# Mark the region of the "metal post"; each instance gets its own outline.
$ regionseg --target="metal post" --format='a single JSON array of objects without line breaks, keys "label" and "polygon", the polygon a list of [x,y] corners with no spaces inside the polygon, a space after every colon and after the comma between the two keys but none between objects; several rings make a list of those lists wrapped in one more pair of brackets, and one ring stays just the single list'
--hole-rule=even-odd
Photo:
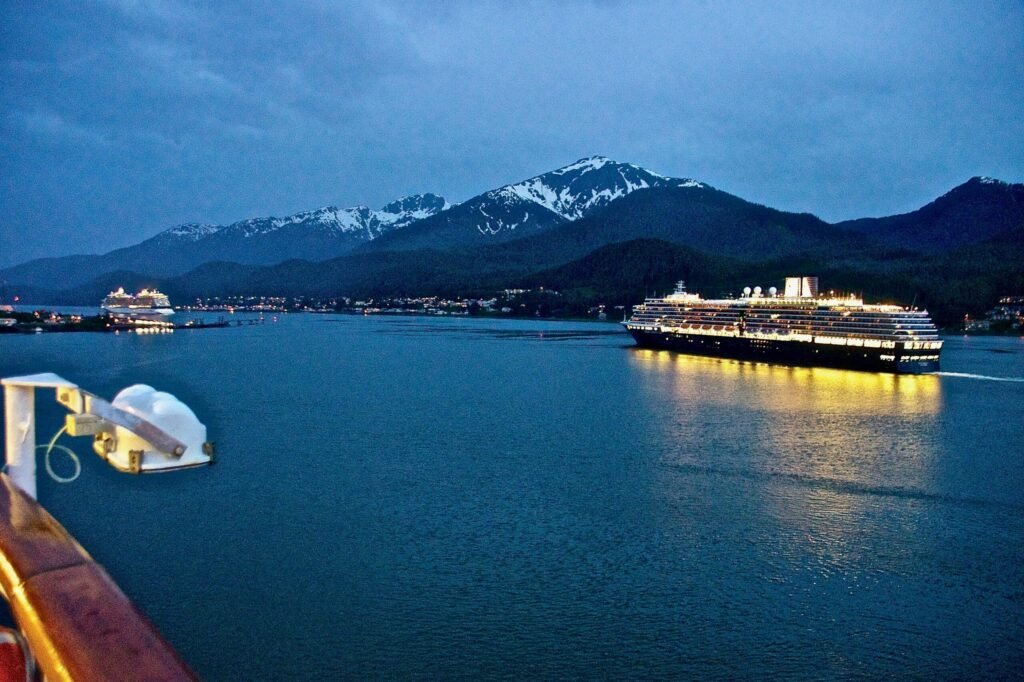
[{"label": "metal post", "polygon": [[6,457],[7,473],[11,480],[34,499],[37,495],[35,450],[36,446],[34,404],[35,390],[33,386],[4,384],[5,405]]}]

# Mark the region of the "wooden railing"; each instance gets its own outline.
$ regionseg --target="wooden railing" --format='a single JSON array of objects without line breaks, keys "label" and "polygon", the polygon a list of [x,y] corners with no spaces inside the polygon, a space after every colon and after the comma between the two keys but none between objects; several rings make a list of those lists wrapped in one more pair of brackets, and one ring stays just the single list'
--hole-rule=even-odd
[{"label": "wooden railing", "polygon": [[48,682],[60,680],[192,680],[197,679],[153,625],[132,603],[106,572],[48,512],[11,482],[5,474],[0,474],[0,586],[10,605],[12,614]]}]

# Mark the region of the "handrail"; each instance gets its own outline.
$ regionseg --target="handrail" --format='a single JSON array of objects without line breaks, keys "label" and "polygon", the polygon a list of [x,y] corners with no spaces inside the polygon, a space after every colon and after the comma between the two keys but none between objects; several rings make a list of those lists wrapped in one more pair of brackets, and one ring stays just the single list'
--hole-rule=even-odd
[{"label": "handrail", "polygon": [[47,680],[194,680],[198,679],[149,621],[132,603],[107,573],[49,513],[14,484],[6,474],[0,474],[0,586],[10,605],[12,614]]}]

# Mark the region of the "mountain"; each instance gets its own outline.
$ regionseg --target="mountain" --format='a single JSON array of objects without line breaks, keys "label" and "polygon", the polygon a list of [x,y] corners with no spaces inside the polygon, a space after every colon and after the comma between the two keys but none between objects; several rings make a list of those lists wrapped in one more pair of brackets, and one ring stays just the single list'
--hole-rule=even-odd
[{"label": "mountain", "polygon": [[494,189],[452,207],[436,195],[417,195],[377,210],[324,208],[287,217],[244,220],[225,226],[192,224],[176,226],[138,245],[99,256],[77,256],[36,261],[0,272],[0,296],[19,294],[34,303],[93,303],[115,286],[157,285],[177,302],[225,294],[300,296],[488,295],[503,288],[543,287],[562,289],[567,311],[610,300],[625,304],[648,290],[663,290],[680,276],[717,294],[736,285],[770,285],[790,273],[818,274],[831,287],[932,307],[937,319],[948,321],[990,305],[996,293],[1012,293],[1024,286],[1024,186],[975,177],[918,210],[903,215],[830,224],[809,213],[791,213],[750,202],[696,181],[668,177],[602,157],[591,157],[523,181]]},{"label": "mountain", "polygon": [[393,232],[360,247],[360,251],[413,250],[426,248],[437,249],[494,244],[529,236],[592,215],[628,195],[642,189],[676,187],[706,189],[705,185],[694,180],[666,177],[634,165],[619,163],[601,156],[594,156],[525,180],[488,191],[454,207],[450,210],[419,222],[400,232]]},{"label": "mountain", "polygon": [[936,253],[967,245],[981,242],[1012,229],[1024,226],[1024,184],[1012,184],[985,177],[974,177],[918,210],[904,214],[880,218],[866,218],[837,223],[837,227],[862,233],[880,242],[917,252]]},{"label": "mountain", "polygon": [[681,280],[704,287],[717,286],[740,268],[740,264],[730,259],[714,257],[687,247],[657,239],[636,239],[600,247],[580,258],[556,267],[528,274],[514,282],[517,288],[537,288],[542,286],[563,293],[577,293],[583,290],[601,300],[608,301],[629,300],[638,301],[656,291],[670,291],[675,282]]},{"label": "mountain", "polygon": [[314,260],[324,260],[349,252],[356,246],[448,209],[449,205],[443,198],[432,194],[422,194],[399,199],[376,211],[360,206],[343,209],[331,206],[280,218],[272,217],[248,219],[228,225],[186,224],[170,228],[136,245],[97,256],[74,256],[40,259],[0,271],[0,282],[56,289],[72,288],[107,272],[127,270],[158,277],[179,275],[209,261],[230,261],[245,264],[272,264],[295,258]]},{"label": "mountain", "polygon": [[[511,279],[568,264],[606,246],[636,240],[654,240],[701,252],[719,264],[726,259],[753,261],[812,253],[831,260],[870,253],[874,245],[860,233],[840,230],[809,214],[789,213],[758,205],[699,183],[634,191],[597,209],[584,209],[589,214],[571,222],[562,222],[513,240],[454,245],[441,248],[371,250],[367,246],[402,235],[395,232],[339,258],[320,263],[286,263],[251,274],[235,293],[280,293],[316,295],[456,294],[490,287],[505,288]],[[409,226],[404,232],[419,230],[424,223],[437,221],[437,216]],[[458,205],[445,213],[460,211]]]},{"label": "mountain", "polygon": [[856,263],[811,251],[756,261],[710,255],[697,249],[658,239],[642,238],[604,245],[574,258],[551,254],[537,262],[523,240],[478,249],[401,251],[360,254],[351,253],[323,262],[293,260],[271,266],[207,263],[184,275],[172,278],[154,278],[130,272],[109,273],[91,282],[63,292],[33,292],[48,297],[49,303],[92,305],[114,286],[157,286],[178,303],[218,295],[342,296],[369,297],[432,295],[490,296],[502,288],[539,288],[558,291],[558,314],[584,314],[593,305],[631,305],[653,291],[668,291],[677,279],[685,279],[692,289],[714,297],[737,292],[745,285],[772,285],[795,273],[815,273],[828,287],[864,293],[869,300],[912,302],[929,310],[940,324],[955,324],[966,311],[976,315],[991,306],[997,296],[1024,290],[1024,229],[1016,229],[945,254],[908,256],[891,260],[865,258]]},{"label": "mountain", "polygon": [[347,209],[327,207],[282,218],[271,217],[243,220],[230,225],[186,224],[173,227],[141,243],[99,256],[71,256],[36,260],[0,271],[0,282],[54,289],[74,288],[106,272],[128,270],[162,278],[181,274],[203,263],[217,261],[270,265],[290,259],[327,260],[361,246],[360,251],[447,249],[504,243],[590,216],[640,190],[655,188],[686,188],[697,192],[711,189],[693,180],[666,177],[640,167],[594,156],[514,184],[491,190],[453,207],[440,197],[429,193],[405,198],[374,211],[361,206]]},{"label": "mountain", "polygon": [[725,192],[702,185],[658,188],[635,192],[588,216],[506,244],[503,249],[507,259],[518,261],[529,261],[541,266],[567,262],[605,245],[640,239],[655,239],[688,247],[715,256],[757,261],[789,255],[811,252],[838,258],[871,252],[876,246],[864,235],[828,224],[812,215],[785,212],[748,202]]},{"label": "mountain", "polygon": [[227,226],[187,224],[171,228],[153,238],[149,243],[187,243],[203,242],[206,246],[219,241],[237,243],[239,239],[249,239],[280,234],[299,229],[304,233],[320,234],[332,237],[345,237],[358,240],[373,240],[389,230],[399,228],[444,210],[448,207],[447,202],[441,197],[431,194],[406,197],[395,201],[376,211],[363,206],[341,209],[329,206],[283,218],[257,218],[240,221]]}]

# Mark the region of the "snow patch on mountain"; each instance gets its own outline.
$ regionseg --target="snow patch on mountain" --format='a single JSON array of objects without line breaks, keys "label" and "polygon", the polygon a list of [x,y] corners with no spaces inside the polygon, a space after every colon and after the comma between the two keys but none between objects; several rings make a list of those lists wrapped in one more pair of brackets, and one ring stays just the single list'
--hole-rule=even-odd
[{"label": "snow patch on mountain", "polygon": [[220,230],[223,226],[211,224],[202,224],[190,223],[173,227],[166,231],[165,234],[188,241],[196,241],[216,232]]},{"label": "snow patch on mountain", "polygon": [[[655,187],[673,187],[705,188],[704,184],[691,179],[669,178],[631,164],[621,164],[602,156],[596,156],[579,160],[566,166],[529,179],[493,190],[483,195],[484,200],[507,206],[517,201],[538,205],[570,221],[579,219],[637,190]],[[480,232],[494,234],[502,229],[513,229],[525,221],[518,221],[514,224],[478,225]]]},{"label": "snow patch on mountain", "polygon": [[444,211],[452,207],[444,198],[431,194],[404,197],[388,204],[379,210],[373,213],[373,219],[382,225],[401,227]]},{"label": "snow patch on mountain", "polygon": [[226,226],[206,224],[189,224],[173,227],[162,233],[161,237],[194,242],[219,234],[226,238],[234,237],[251,238],[270,234],[286,228],[295,228],[311,230],[333,236],[347,235],[357,239],[371,240],[392,229],[397,229],[450,208],[450,204],[442,197],[430,193],[405,197],[390,203],[378,210],[372,210],[365,206],[342,208],[327,206],[281,218],[273,217],[246,219]]},{"label": "snow patch on mountain", "polygon": [[597,170],[609,164],[616,163],[604,156],[594,156],[578,160],[574,163],[550,172],[551,175],[561,175],[575,171],[585,172],[591,170]]},{"label": "snow patch on mountain", "polygon": [[[490,236],[532,229],[543,229],[563,221],[574,221],[592,214],[638,190],[673,187],[703,189],[705,185],[695,180],[667,177],[635,165],[619,163],[604,156],[592,156],[528,179],[491,190],[457,206],[458,223],[465,224],[466,219],[480,234]],[[420,194],[400,198],[376,210],[361,205],[347,208],[327,206],[284,217],[250,218],[227,226],[207,225],[184,225],[172,228],[159,236],[164,239],[176,239],[196,242],[213,237],[219,243],[270,236],[287,240],[312,237],[337,238],[343,241],[373,241],[381,236],[456,207],[438,195]]]}]

